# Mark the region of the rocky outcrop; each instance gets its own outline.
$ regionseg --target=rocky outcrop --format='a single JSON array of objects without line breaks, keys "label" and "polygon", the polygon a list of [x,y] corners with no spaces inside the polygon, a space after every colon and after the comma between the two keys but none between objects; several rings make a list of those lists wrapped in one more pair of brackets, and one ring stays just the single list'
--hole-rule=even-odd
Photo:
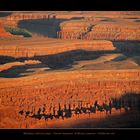
[{"label": "rocky outcrop", "polygon": [[92,31],[88,34],[87,34],[85,38],[90,39],[100,39],[115,40],[140,40],[140,27],[135,25],[136,26],[129,25],[113,24],[99,24],[95,25],[92,29]]},{"label": "rocky outcrop", "polygon": [[32,13],[33,12],[28,13],[24,12],[26,13],[18,12],[20,13],[14,13],[9,16],[8,15],[6,19],[10,21],[12,21],[16,20],[14,21],[18,20],[16,21],[21,20],[36,19],[45,19],[56,18],[55,15],[56,14],[52,14],[48,12],[42,13],[44,12],[40,13],[36,13],[38,12]]},{"label": "rocky outcrop", "polygon": [[92,26],[92,25],[91,23],[86,21],[87,20],[69,20],[71,21],[66,21],[61,23],[60,26],[61,31],[57,32],[57,36],[58,38],[67,39],[82,39],[82,38],[85,34],[91,30]]},{"label": "rocky outcrop", "polygon": [[34,47],[30,46],[30,43],[26,45],[22,45],[18,47],[12,46],[9,47],[5,46],[6,47],[1,46],[0,49],[0,55],[10,56],[17,57],[32,57],[36,56],[47,55],[61,53],[68,51],[79,50],[84,50],[101,51],[114,51],[116,49],[113,45],[112,42],[108,41],[90,41],[86,42],[84,41],[80,43],[81,42],[73,43],[67,43],[67,45],[63,44],[64,45],[53,45],[53,47],[48,47],[47,45],[47,41],[42,42],[44,43],[41,42],[42,46],[46,45],[44,46],[46,47],[39,47],[36,45],[38,47],[32,46]]},{"label": "rocky outcrop", "polygon": [[[63,73],[63,75],[58,74],[58,73],[41,77],[41,75],[39,79],[37,78],[30,77],[29,79],[25,78],[21,78],[20,81],[18,79],[5,81],[1,80],[0,87],[0,96],[2,100],[3,103],[8,105],[12,104],[16,106],[20,106],[22,104],[24,107],[30,105],[26,102],[32,102],[34,98],[37,104],[37,102],[41,105],[46,103],[44,102],[53,103],[55,104],[61,102],[62,104],[66,102],[77,100],[90,101],[90,99],[95,100],[96,100],[96,98],[100,99],[102,101],[106,98],[116,97],[117,98],[126,93],[139,93],[140,91],[139,85],[140,83],[139,78],[140,80],[140,73],[137,69],[136,71],[117,71],[93,72],[89,71],[89,73],[82,72],[78,74],[75,74],[78,72],[71,72]],[[18,80],[19,81],[17,84],[13,84]],[[21,101],[20,103],[18,100],[19,98]],[[69,80],[66,78],[69,77]],[[22,102],[22,98],[24,98],[23,100]],[[40,98],[37,97],[39,96]]]},{"label": "rocky outcrop", "polygon": [[[128,101],[132,102],[131,106],[136,106],[137,101],[135,101],[139,98],[132,98],[133,93],[139,95],[140,89],[139,87],[140,83],[140,71],[107,71],[101,72],[97,71],[93,72],[89,71],[89,73],[81,72],[69,72],[61,74],[57,73],[50,75],[35,77],[17,79],[5,80],[1,80],[0,85],[0,97],[1,101],[0,107],[13,108],[13,112],[7,112],[4,118],[7,117],[11,118],[17,122],[12,126],[15,127],[20,127],[25,128],[34,127],[32,122],[37,123],[39,118],[45,123],[45,120],[43,118],[43,114],[46,114],[46,119],[49,120],[54,117],[54,115],[58,116],[58,120],[62,114],[58,111],[67,110],[66,113],[67,113],[68,109],[76,111],[76,107],[79,110],[80,106],[87,109],[94,106],[97,100],[98,107],[96,111],[99,112],[103,104],[109,106],[110,100],[112,105],[115,100],[122,103],[123,106],[127,108],[124,109],[129,109]],[[123,100],[118,101],[125,95],[129,93],[129,96]],[[28,126],[21,126],[23,123],[23,119]],[[2,114],[1,117],[4,116],[4,111],[1,111]],[[72,115],[77,116],[78,112]],[[69,118],[68,115],[64,117]],[[16,82],[18,79],[18,83]],[[66,78],[69,77],[69,79]]]},{"label": "rocky outcrop", "polygon": [[[58,38],[69,39],[77,39],[94,40],[113,40],[111,41],[118,40],[124,40],[122,41],[129,40],[140,40],[140,26],[136,25],[125,25],[117,23],[101,23],[95,24],[97,25],[92,24],[86,27],[87,30],[83,30],[83,32],[82,33],[82,28],[84,28],[85,29],[84,25],[81,27],[77,22],[77,26],[75,28],[75,25],[71,24],[71,26],[69,26],[66,24],[62,25],[64,26],[58,34]],[[79,33],[78,31],[76,32],[75,30],[78,30],[79,28]],[[69,22],[71,23],[70,20]]]}]

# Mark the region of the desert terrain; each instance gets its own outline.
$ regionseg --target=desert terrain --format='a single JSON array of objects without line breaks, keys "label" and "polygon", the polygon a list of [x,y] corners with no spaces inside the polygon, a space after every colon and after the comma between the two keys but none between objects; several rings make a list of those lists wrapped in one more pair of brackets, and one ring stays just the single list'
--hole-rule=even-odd
[{"label": "desert terrain", "polygon": [[8,12],[4,14],[0,11],[0,128],[125,128],[140,127],[140,11],[107,11],[46,11],[44,12]]}]

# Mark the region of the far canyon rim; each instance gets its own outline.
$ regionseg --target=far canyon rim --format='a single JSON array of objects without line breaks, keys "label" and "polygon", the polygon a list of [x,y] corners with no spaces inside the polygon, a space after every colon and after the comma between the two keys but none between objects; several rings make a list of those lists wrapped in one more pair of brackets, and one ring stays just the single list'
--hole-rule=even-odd
[{"label": "far canyon rim", "polygon": [[4,12],[0,12],[0,128],[125,128],[140,127],[140,12],[138,11],[79,11],[46,11],[42,12],[11,12],[1,16]]}]

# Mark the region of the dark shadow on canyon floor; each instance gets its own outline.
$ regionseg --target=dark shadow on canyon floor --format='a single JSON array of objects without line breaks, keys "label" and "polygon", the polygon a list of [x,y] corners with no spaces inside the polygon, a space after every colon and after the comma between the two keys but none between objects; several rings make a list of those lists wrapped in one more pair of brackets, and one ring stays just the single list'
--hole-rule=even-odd
[{"label": "dark shadow on canyon floor", "polygon": [[114,59],[114,61],[120,61],[124,60],[128,58],[130,58],[134,59],[135,62],[139,65],[140,65],[140,60],[136,58],[138,57],[136,56],[140,56],[140,41],[134,40],[136,41],[113,41],[113,46],[117,48],[116,49],[122,53],[125,57],[117,58],[119,59]]},{"label": "dark shadow on canyon floor", "polygon": [[119,41],[112,41],[114,47],[115,47],[121,51],[123,53],[128,54],[126,53],[131,54],[135,54],[140,53],[140,46],[139,48],[140,44],[140,41],[138,40],[128,41],[130,40],[119,40],[121,41],[117,40]]},{"label": "dark shadow on canyon floor", "polygon": [[135,22],[140,22],[139,18],[138,20],[135,20]]},{"label": "dark shadow on canyon floor", "polygon": [[[108,99],[109,101],[98,104],[99,99],[90,104],[87,101],[86,106],[83,106],[84,101],[77,101],[78,103],[76,106],[75,103],[69,103],[66,107],[65,103],[63,107],[60,102],[58,110],[53,106],[51,104],[50,108],[53,108],[53,113],[47,113],[45,112],[46,108],[45,103],[43,107],[43,108],[38,107],[38,111],[36,112],[32,112],[28,110],[23,110],[19,111],[19,114],[28,117],[39,119],[44,119],[47,121],[55,119],[70,119],[73,115],[77,118],[77,122],[75,122],[75,124],[70,125],[70,128],[118,128],[134,128],[132,127],[139,128],[140,126],[140,121],[139,123],[140,113],[140,93],[125,93],[124,95],[119,98],[114,98]],[[87,114],[89,115],[85,117],[88,118],[80,121],[78,121],[78,120],[82,114]],[[119,112],[121,113],[112,116],[112,110],[114,109]],[[96,116],[96,119],[90,117],[91,114],[95,114],[98,112],[98,116]],[[101,119],[100,113],[99,115],[100,112],[104,112],[105,117]],[[121,112],[122,108],[125,109],[125,112]],[[72,104],[74,104],[73,106],[75,107],[71,108]]]},{"label": "dark shadow on canyon floor", "polygon": [[29,70],[27,69],[40,68],[41,67],[40,64],[36,64],[34,65],[30,64],[26,64],[24,65],[18,66],[14,66],[8,69],[1,72],[0,73],[0,77],[11,78],[21,77],[26,76],[31,73],[35,71],[33,70]]},{"label": "dark shadow on canyon floor", "polygon": [[63,21],[72,20],[70,19],[58,19],[54,17],[55,18],[45,19],[33,19],[23,20],[19,21],[18,26],[22,28],[24,28],[33,33],[35,33],[39,35],[43,35],[45,37],[53,38],[57,38],[57,32],[60,31],[60,25]]},{"label": "dark shadow on canyon floor", "polygon": [[[114,53],[114,51],[96,51],[78,50],[74,50],[66,52],[51,55],[41,56],[36,56],[28,58],[24,57],[14,59],[17,61],[24,62],[26,60],[38,60],[42,63],[40,64],[27,65],[21,66],[14,66],[11,68],[7,70],[0,72],[0,77],[14,78],[15,77],[21,77],[24,76],[19,74],[26,72],[27,72],[27,69],[35,68],[48,67],[50,72],[50,70],[67,70],[73,68],[73,64],[74,65],[78,64],[76,63],[83,60],[96,60],[97,58],[102,56],[102,55]],[[10,60],[12,60],[15,58],[10,57]],[[7,62],[7,56],[5,61]]]},{"label": "dark shadow on canyon floor", "polygon": [[[43,67],[50,68],[46,71],[59,70],[69,70],[74,68],[75,69],[79,62],[87,60],[85,61],[91,60],[96,61],[96,59],[106,55],[121,53],[123,55],[120,55],[117,57],[109,61],[104,62],[102,63],[82,65],[81,69],[106,69],[110,69],[114,67],[114,69],[123,69],[127,68],[130,69],[137,68],[137,66],[134,67],[131,63],[125,62],[128,58],[133,58],[135,62],[139,65],[140,65],[140,62],[137,57],[140,53],[138,52],[140,51],[139,46],[139,42],[131,42],[125,41],[127,42],[113,42],[113,44],[116,48],[115,50],[111,51],[112,50],[100,51],[93,51],[83,50],[81,49],[64,52],[56,54],[47,55],[30,57],[27,58],[27,57],[16,58],[7,56],[0,56],[2,61],[1,60],[1,64],[5,64],[3,63],[18,61],[23,62],[26,60],[37,60],[41,62],[41,64],[37,64],[20,66],[15,66],[7,70],[3,71],[0,73],[0,77],[6,77],[10,78],[17,77],[21,77],[27,75],[21,75],[21,73],[28,73],[27,71],[28,69],[37,68],[41,68]],[[128,43],[129,45],[126,44]]]},{"label": "dark shadow on canyon floor", "polygon": [[15,57],[9,56],[4,56],[0,55],[0,66],[2,64],[11,63],[9,62],[13,62],[17,59]]},{"label": "dark shadow on canyon floor", "polygon": [[[113,116],[109,115],[104,119],[103,118],[99,118],[99,120],[97,121],[94,120],[89,118],[88,120],[75,124],[77,125],[70,126],[73,128],[140,128],[140,120],[139,122],[140,116],[140,93],[126,93],[116,102],[114,107],[117,109],[121,109],[121,103],[123,100],[123,107],[125,108],[130,107],[130,109],[129,110],[125,110],[125,112],[119,115],[118,114]],[[113,99],[111,100],[115,100],[117,99]]]},{"label": "dark shadow on canyon floor", "polygon": [[91,51],[79,49],[75,50],[68,51],[56,54],[47,55],[30,57],[26,57],[16,58],[9,56],[0,56],[0,64],[4,64],[10,62],[14,62],[16,61],[23,62],[26,60],[37,60],[41,62],[41,64],[36,64],[30,65],[32,64],[27,64],[23,66],[14,66],[11,68],[7,70],[0,72],[0,77],[6,77],[10,78],[17,77],[21,77],[27,75],[20,75],[23,73],[31,73],[29,71],[27,72],[28,69],[37,68],[45,68],[43,67],[49,68],[45,71],[62,70],[69,70],[77,68],[75,66],[79,64],[79,62],[84,60],[88,61],[89,60],[93,60],[93,61],[105,55],[119,53],[123,54],[111,60],[102,63],[90,64],[86,63],[88,64],[82,66],[81,69],[97,69],[112,69],[110,68],[119,69],[123,69],[127,68],[130,69],[137,68],[137,66],[135,66],[130,63],[128,65],[128,61],[124,61],[131,58],[136,64],[140,65],[139,57],[140,53],[140,42],[138,41],[113,41],[113,45],[117,48],[113,51],[109,50],[105,51]]}]

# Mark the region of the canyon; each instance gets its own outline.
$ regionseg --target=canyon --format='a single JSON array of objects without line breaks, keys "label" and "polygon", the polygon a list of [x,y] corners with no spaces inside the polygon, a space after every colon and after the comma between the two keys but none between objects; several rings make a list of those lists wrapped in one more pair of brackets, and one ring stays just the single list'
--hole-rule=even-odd
[{"label": "canyon", "polygon": [[[97,128],[101,127],[105,128],[134,127],[139,127],[140,107],[139,109],[140,95],[140,27],[139,23],[140,13],[132,11],[114,12],[109,12],[63,11],[50,11],[46,12],[14,12],[4,17],[0,17],[0,103],[0,127],[3,128]],[[21,35],[15,35],[10,33],[5,30],[5,27],[27,29],[32,35],[32,37],[25,37]]]}]

